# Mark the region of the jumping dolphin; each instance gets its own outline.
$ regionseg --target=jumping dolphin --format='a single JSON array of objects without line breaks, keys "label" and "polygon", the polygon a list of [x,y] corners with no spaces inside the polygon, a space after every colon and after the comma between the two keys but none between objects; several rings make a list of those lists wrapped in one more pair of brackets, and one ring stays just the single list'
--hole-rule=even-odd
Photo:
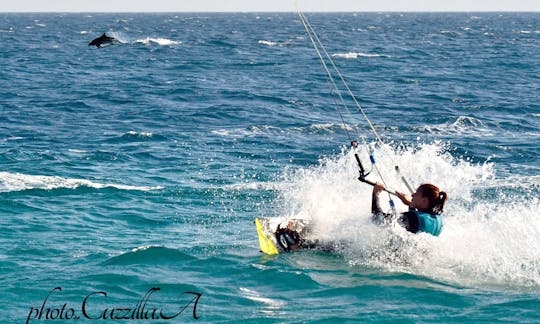
[{"label": "jumping dolphin", "polygon": [[108,37],[104,32],[103,35],[91,41],[88,46],[92,46],[93,45],[99,48],[110,45],[111,45],[118,41],[113,37]]}]

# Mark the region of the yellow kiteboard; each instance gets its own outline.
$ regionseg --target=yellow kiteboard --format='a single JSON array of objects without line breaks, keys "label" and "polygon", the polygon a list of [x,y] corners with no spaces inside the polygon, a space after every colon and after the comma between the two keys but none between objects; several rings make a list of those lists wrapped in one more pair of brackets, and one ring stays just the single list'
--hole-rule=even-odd
[{"label": "yellow kiteboard", "polygon": [[269,255],[275,255],[279,253],[279,252],[275,245],[268,235],[266,234],[262,225],[259,219],[255,219],[255,223],[257,231],[261,252],[262,252]]}]

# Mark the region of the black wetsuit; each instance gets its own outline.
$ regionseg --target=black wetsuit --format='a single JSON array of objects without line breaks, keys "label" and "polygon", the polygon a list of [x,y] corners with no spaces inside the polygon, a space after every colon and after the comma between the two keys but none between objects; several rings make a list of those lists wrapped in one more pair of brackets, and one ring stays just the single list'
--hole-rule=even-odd
[{"label": "black wetsuit", "polygon": [[[400,214],[397,219],[398,223],[402,226],[408,231],[414,233],[418,233],[419,226],[418,217],[414,210],[412,209],[408,211]],[[379,203],[378,196],[373,192],[372,199],[372,219],[375,223],[380,224],[389,223],[392,219],[393,215],[388,213],[384,213],[381,208]]]}]

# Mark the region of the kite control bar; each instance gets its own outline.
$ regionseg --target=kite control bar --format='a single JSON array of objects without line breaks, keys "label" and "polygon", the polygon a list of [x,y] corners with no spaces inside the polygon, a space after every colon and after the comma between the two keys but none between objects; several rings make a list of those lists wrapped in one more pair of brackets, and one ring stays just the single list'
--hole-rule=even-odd
[{"label": "kite control bar", "polygon": [[[359,157],[357,151],[356,153],[356,149],[354,155],[356,160],[359,167],[359,171],[360,175],[358,178],[359,181],[363,182],[372,186],[376,186],[376,183],[366,179],[366,178],[370,173],[371,171],[367,173],[366,172]],[[396,192],[388,190],[389,189],[384,188],[383,190],[395,196],[397,196]],[[359,145],[356,141],[352,141],[351,144],[352,147],[355,148]],[[370,156],[370,160],[374,165],[374,160],[373,156]]]}]

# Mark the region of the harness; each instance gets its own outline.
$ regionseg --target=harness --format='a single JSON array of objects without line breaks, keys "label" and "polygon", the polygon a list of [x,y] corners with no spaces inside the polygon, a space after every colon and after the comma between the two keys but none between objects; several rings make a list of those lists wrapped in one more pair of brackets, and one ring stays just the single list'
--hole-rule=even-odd
[{"label": "harness", "polygon": [[431,214],[417,211],[414,211],[418,219],[418,232],[425,232],[435,236],[438,236],[440,233],[443,225],[442,218],[440,215]]}]

